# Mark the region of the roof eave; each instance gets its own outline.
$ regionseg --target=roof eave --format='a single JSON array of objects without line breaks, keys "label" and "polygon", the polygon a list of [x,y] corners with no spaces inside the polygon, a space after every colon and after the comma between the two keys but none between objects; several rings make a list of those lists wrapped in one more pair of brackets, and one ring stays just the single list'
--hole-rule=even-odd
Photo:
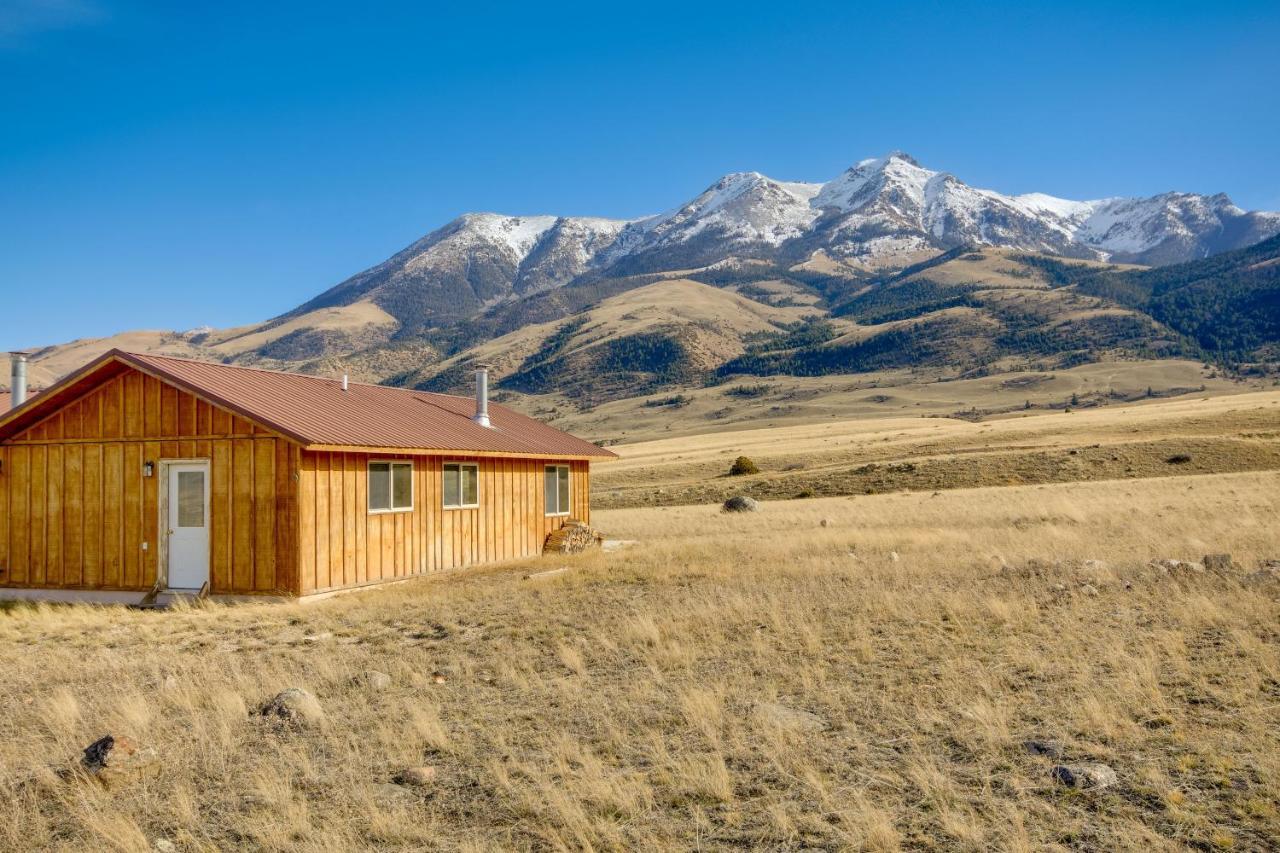
[{"label": "roof eave", "polygon": [[395,454],[421,456],[468,457],[483,457],[593,461],[617,458],[616,454],[601,448],[602,453],[594,454],[575,454],[547,451],[505,451],[476,449],[379,446],[319,443],[303,443],[302,450],[313,452],[340,452],[378,454]]}]

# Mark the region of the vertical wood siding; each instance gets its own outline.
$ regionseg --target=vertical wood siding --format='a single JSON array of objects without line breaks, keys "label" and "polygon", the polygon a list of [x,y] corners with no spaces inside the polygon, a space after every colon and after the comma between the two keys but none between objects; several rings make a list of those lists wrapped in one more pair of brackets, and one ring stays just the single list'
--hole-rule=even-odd
[{"label": "vertical wood siding", "polygon": [[148,479],[142,473],[143,462],[172,458],[210,459],[210,510],[211,592],[229,594],[290,592],[297,589],[297,446],[239,417],[140,372],[131,370],[112,378],[0,446],[0,586],[108,590],[147,590],[156,582],[158,563],[160,468]]},{"label": "vertical wood siding", "polygon": [[[541,552],[546,537],[569,517],[590,521],[589,463],[571,462],[571,512],[569,516],[545,516],[543,478],[546,461],[495,457],[437,457],[303,451],[300,458],[298,492],[300,594],[401,578],[446,569],[532,556]],[[367,463],[372,459],[401,459],[414,461],[414,506],[411,512],[370,513],[367,508]],[[443,466],[445,462],[475,462],[479,467],[479,508],[445,510],[442,504]]]}]

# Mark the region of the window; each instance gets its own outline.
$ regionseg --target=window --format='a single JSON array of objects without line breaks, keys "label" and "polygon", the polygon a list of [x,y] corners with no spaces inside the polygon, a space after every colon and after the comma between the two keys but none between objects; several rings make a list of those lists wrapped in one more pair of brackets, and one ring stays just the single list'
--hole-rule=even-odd
[{"label": "window", "polygon": [[443,506],[447,509],[478,507],[478,465],[471,463],[445,463],[443,467]]},{"label": "window", "polygon": [[554,465],[545,467],[544,491],[546,515],[568,515],[570,511],[570,470],[568,465]]},{"label": "window", "polygon": [[402,462],[378,461],[368,463],[368,511],[373,512],[385,512],[408,511],[413,510],[413,485],[412,480],[413,462]]},{"label": "window", "polygon": [[205,526],[205,488],[204,481],[205,475],[203,471],[180,471],[176,473],[178,478],[177,515],[177,526],[183,528],[199,528]]}]

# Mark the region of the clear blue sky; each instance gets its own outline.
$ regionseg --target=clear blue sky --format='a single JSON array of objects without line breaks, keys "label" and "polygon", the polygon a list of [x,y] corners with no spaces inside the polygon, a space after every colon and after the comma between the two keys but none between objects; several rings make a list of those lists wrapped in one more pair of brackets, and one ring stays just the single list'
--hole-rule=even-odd
[{"label": "clear blue sky", "polygon": [[634,216],[672,208],[728,171],[757,170],[781,179],[827,180],[856,160],[900,148],[973,184],[1009,192],[1042,191],[1077,198],[1184,190],[1227,193],[1246,208],[1280,209],[1280,3],[977,4],[935,3],[596,3],[580,6],[552,3],[145,3],[126,0],[0,0],[0,350],[124,330],[241,324],[280,313],[468,210]]}]

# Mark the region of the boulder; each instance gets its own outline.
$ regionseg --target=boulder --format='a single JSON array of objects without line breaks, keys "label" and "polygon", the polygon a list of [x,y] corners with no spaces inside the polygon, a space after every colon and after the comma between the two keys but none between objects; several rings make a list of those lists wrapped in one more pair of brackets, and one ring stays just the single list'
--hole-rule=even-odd
[{"label": "boulder", "polygon": [[439,774],[436,767],[428,765],[424,766],[406,768],[397,773],[392,780],[395,784],[411,787],[427,787],[434,784]]},{"label": "boulder", "polygon": [[758,512],[760,508],[758,502],[754,499],[750,497],[742,495],[736,495],[731,497],[722,504],[722,512],[738,513],[747,512]]},{"label": "boulder", "polygon": [[383,672],[375,670],[367,670],[357,677],[356,682],[368,688],[370,691],[382,691],[390,688],[392,684],[392,680],[390,676]]},{"label": "boulder", "polygon": [[1268,560],[1262,562],[1257,570],[1246,575],[1242,580],[1246,586],[1263,586],[1280,585],[1280,560]]},{"label": "boulder", "polygon": [[1055,782],[1070,787],[1081,789],[1104,789],[1113,785],[1118,781],[1118,776],[1115,770],[1105,764],[1097,763],[1084,763],[1072,765],[1055,765],[1051,770],[1051,775]]},{"label": "boulder", "polygon": [[1154,560],[1151,565],[1166,575],[1183,576],[1205,573],[1204,564],[1174,559]]},{"label": "boulder", "polygon": [[1226,573],[1234,570],[1234,563],[1231,554],[1227,553],[1219,553],[1217,554],[1206,554],[1202,559],[1202,564],[1206,570],[1222,573]]},{"label": "boulder", "polygon": [[1046,740],[1039,740],[1031,739],[1023,742],[1023,748],[1028,754],[1056,760],[1061,759],[1063,755],[1063,750],[1060,744],[1054,741]]},{"label": "boulder", "polygon": [[323,723],[325,716],[323,709],[316,697],[308,691],[297,687],[284,690],[260,706],[255,713],[260,716],[274,722],[300,728],[316,726]]},{"label": "boulder", "polygon": [[89,776],[105,784],[110,785],[126,782],[143,774],[158,762],[158,754],[153,748],[144,746],[127,736],[115,736],[108,734],[86,747],[79,767]]}]

